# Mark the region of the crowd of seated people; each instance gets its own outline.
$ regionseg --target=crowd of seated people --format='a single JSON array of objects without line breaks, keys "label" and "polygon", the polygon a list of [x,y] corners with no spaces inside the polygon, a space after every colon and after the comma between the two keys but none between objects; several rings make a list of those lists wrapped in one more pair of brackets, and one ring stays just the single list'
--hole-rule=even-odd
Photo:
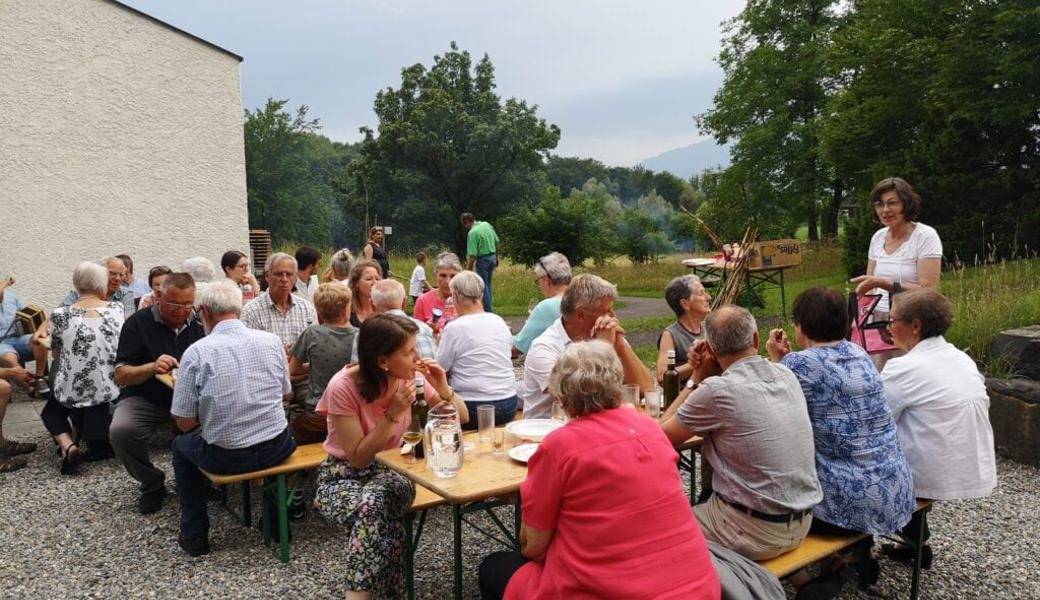
[{"label": "crowd of seated people", "polygon": [[[661,541],[697,560],[681,584],[692,597],[718,597],[718,583],[704,540],[757,561],[796,549],[810,532],[834,535],[907,535],[918,527],[915,499],[951,500],[988,496],[997,483],[985,383],[971,359],[942,338],[954,318],[948,301],[934,289],[909,290],[891,295],[889,330],[904,355],[889,361],[880,374],[863,349],[847,340],[849,321],[844,295],[828,288],[807,289],[792,304],[793,331],[773,330],[763,345],[754,316],[736,305],[711,309],[709,295],[696,276],[677,276],[662,292],[677,321],[661,333],[656,375],[635,354],[614,309],[617,287],[592,273],[573,276],[566,256],[550,252],[531,268],[544,298],[517,337],[500,316],[483,310],[484,282],[447,251],[435,257],[435,287],[419,296],[409,318],[407,291],[375,259],[356,260],[347,248],[333,254],[319,284],[321,252],[302,246],[294,255],[273,252],[262,267],[263,292],[245,253],[233,250],[221,256],[222,279],[207,257],[189,257],[177,271],[161,265],[149,268],[147,280],[135,278],[133,260],[126,254],[78,264],[71,274],[73,291],[33,335],[13,335],[13,313],[25,306],[7,279],[0,286],[0,423],[14,383],[41,391],[46,401],[41,417],[59,452],[58,471],[72,476],[87,462],[116,457],[139,487],[138,510],[145,515],[163,509],[167,472],[152,462],[148,441],[156,430],[179,429],[173,464],[181,495],[180,546],[193,557],[209,552],[206,486],[199,469],[229,474],[280,462],[299,444],[323,442],[331,457],[318,473],[317,506],[328,519],[349,526],[352,548],[345,570],[349,593],[400,592],[402,532],[397,525],[413,494],[411,485],[371,461],[377,450],[399,446],[417,373],[426,378],[426,401],[455,403],[464,423],[480,404],[496,406],[496,423],[508,422],[521,407],[525,418],[549,418],[555,402],[572,419],[533,457],[525,490],[522,554],[496,555],[485,562],[480,581],[485,597],[560,596],[564,590],[593,597],[603,587],[643,586],[633,592],[653,595],[652,582],[626,576],[624,564],[611,561],[609,570],[577,567],[602,562],[573,554],[573,540]],[[675,465],[675,449],[695,435],[702,436],[701,461],[709,470],[705,494],[686,519],[655,528],[649,519],[634,533],[611,525],[610,514],[622,515],[648,498],[669,498],[669,511],[682,505],[678,480],[663,476]],[[850,554],[833,556],[817,578],[800,573],[792,578],[801,598],[831,598],[857,570],[862,587],[878,578],[870,537]],[[638,415],[620,401],[623,384],[635,384],[642,395],[659,384],[667,351],[674,351],[684,390],[659,421]],[[632,460],[641,481],[660,470],[659,488],[596,481],[597,461]],[[35,444],[6,439],[0,427],[0,473],[23,468]],[[560,507],[571,486],[589,496],[580,511]],[[591,438],[604,445],[620,434],[612,455],[579,452]],[[599,483],[625,492],[599,510],[595,490]],[[910,558],[906,545],[883,548],[894,559]],[[519,381],[510,359],[525,355]],[[156,377],[177,374],[173,388]],[[932,548],[925,546],[924,565],[931,566]]]}]

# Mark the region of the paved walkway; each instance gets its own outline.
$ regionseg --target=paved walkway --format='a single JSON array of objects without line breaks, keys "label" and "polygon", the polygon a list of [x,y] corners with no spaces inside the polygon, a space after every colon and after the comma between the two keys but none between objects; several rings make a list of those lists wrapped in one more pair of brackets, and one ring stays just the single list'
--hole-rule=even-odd
[{"label": "paved walkway", "polygon": [[32,400],[22,389],[16,389],[7,407],[6,415],[3,421],[3,429],[4,437],[19,440],[24,440],[34,436],[39,433],[45,432],[39,413],[45,404],[43,400]]}]

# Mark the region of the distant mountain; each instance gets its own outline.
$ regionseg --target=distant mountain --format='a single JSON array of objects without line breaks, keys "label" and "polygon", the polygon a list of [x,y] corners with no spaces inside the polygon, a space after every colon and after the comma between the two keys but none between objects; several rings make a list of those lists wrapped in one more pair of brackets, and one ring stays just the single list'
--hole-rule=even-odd
[{"label": "distant mountain", "polygon": [[688,179],[695,174],[700,174],[703,170],[729,166],[729,150],[727,146],[719,146],[712,140],[706,140],[683,147],[671,150],[640,162],[644,167],[655,172],[666,171],[683,179]]}]

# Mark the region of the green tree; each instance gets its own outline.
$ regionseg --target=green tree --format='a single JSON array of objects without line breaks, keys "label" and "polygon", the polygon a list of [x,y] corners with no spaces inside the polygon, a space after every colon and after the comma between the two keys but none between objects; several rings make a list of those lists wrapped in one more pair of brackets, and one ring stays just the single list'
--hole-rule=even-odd
[{"label": "green tree", "polygon": [[[557,251],[567,256],[572,265],[578,266],[590,258],[598,262],[605,260],[613,251],[613,224],[620,206],[605,206],[604,198],[597,193],[586,193],[578,191],[569,198],[562,198],[557,187],[549,186],[541,203],[533,210],[519,212],[502,220],[498,228],[502,241],[500,252],[509,259],[519,264],[532,265],[542,256]],[[610,217],[605,209],[609,209],[614,216]]]},{"label": "green tree", "polygon": [[731,168],[739,171],[745,191],[756,196],[752,201],[761,204],[771,201],[777,208],[797,206],[808,225],[810,240],[818,239],[819,204],[825,200],[834,216],[825,220],[825,236],[834,237],[837,232],[837,204],[841,196],[832,192],[839,186],[831,167],[820,160],[818,134],[819,122],[832,89],[825,68],[829,39],[839,20],[835,13],[836,0],[750,0],[741,14],[727,24],[727,36],[718,60],[726,75],[723,85],[715,96],[713,108],[696,118],[699,127],[723,144],[734,140],[731,150]]},{"label": "green tree", "polygon": [[544,178],[539,175],[544,157],[559,142],[559,129],[537,117],[537,107],[511,97],[503,102],[495,92],[494,67],[486,54],[477,64],[453,42],[449,52],[435,57],[431,68],[418,64],[403,69],[399,89],[387,88],[377,94],[374,109],[379,120],[378,133],[364,127],[360,158],[352,167],[354,198],[352,205],[356,207],[362,191],[370,208],[378,205],[381,219],[410,232],[421,233],[423,241],[445,241],[464,249],[465,233],[458,221],[460,212],[471,211],[480,219],[492,221],[514,210],[536,205],[544,188]]}]

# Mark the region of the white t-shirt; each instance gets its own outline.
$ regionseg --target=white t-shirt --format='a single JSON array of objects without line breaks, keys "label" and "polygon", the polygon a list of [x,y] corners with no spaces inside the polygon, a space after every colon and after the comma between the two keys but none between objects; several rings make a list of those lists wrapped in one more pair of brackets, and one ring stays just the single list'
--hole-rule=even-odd
[{"label": "white t-shirt", "polygon": [[296,289],[293,294],[303,299],[313,302],[314,293],[315,293],[320,284],[317,275],[311,275],[310,279],[307,282],[297,279],[296,284]]},{"label": "white t-shirt", "polygon": [[448,372],[450,385],[466,401],[494,401],[507,399],[516,395],[516,384],[511,360],[512,336],[508,326],[502,318],[493,313],[482,312],[458,317],[445,326],[437,353],[437,362]]},{"label": "white t-shirt", "polygon": [[916,496],[941,500],[977,498],[989,495],[997,484],[993,433],[989,418],[989,401],[983,377],[972,359],[940,336],[921,340],[907,355],[888,360],[881,374],[899,440],[913,474]]},{"label": "white t-shirt", "polygon": [[549,374],[565,348],[571,341],[561,321],[558,317],[540,336],[535,339],[525,357],[522,382],[518,386],[518,394],[523,403],[523,415],[524,419],[535,418],[550,418],[552,410],[552,400],[548,391]]},{"label": "white t-shirt", "polygon": [[[917,223],[908,239],[892,253],[885,252],[884,244],[889,231],[888,226],[879,230],[872,236],[867,259],[875,261],[874,276],[901,283],[918,283],[918,260],[929,258],[941,258],[943,254],[941,241],[935,229],[922,223]],[[887,313],[889,309],[888,293],[883,290],[876,290],[883,293],[876,310]]]},{"label": "white t-shirt", "polygon": [[426,279],[425,270],[422,265],[417,264],[413,269],[410,280],[409,295],[413,297],[421,296],[425,291],[423,288],[423,283]]}]

